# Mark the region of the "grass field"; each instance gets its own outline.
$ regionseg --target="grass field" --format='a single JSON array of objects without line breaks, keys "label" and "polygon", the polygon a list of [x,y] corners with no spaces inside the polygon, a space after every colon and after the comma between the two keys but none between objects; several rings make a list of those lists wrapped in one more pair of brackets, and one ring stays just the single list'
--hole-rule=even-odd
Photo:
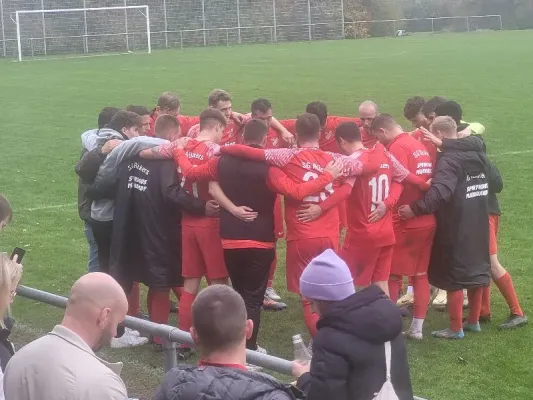
[{"label": "grass field", "polygon": [[[503,213],[500,241],[500,259],[511,272],[525,312],[533,309],[531,262],[531,243],[533,216],[531,187],[533,144],[531,130],[533,51],[533,31],[457,34],[387,39],[249,46],[156,52],[149,56],[125,56],[17,63],[0,60],[0,107],[3,111],[1,134],[0,189],[12,202],[16,219],[1,235],[0,248],[6,251],[17,245],[27,248],[23,284],[66,295],[71,285],[86,269],[86,243],[76,207],[76,177],[72,169],[79,156],[81,132],[95,126],[97,114],[103,106],[124,106],[131,103],[153,106],[161,92],[168,90],[180,93],[183,114],[198,114],[206,105],[207,94],[219,86],[233,93],[235,110],[248,111],[250,102],[258,96],[270,98],[277,117],[293,117],[311,100],[324,100],[334,115],[355,115],[358,102],[372,98],[386,111],[401,117],[405,99],[413,95],[443,95],[462,103],[466,120],[483,122],[487,128],[486,138],[490,156],[504,176],[505,189],[500,197]],[[533,330],[529,327],[510,332],[500,332],[496,326],[508,315],[503,300],[495,288],[493,292],[494,321],[479,334],[469,334],[462,342],[443,342],[430,338],[429,331],[447,325],[446,315],[430,311],[425,329],[427,338],[421,343],[408,343],[413,384],[417,394],[433,400],[506,399],[531,399],[533,391],[532,351]],[[291,358],[291,335],[305,331],[297,299],[284,291],[284,265],[281,261],[277,276],[277,288],[291,308],[287,312],[264,315],[259,342],[274,355]],[[124,376],[132,395],[148,399],[162,376],[162,354],[155,354],[147,347],[133,350],[106,351],[105,358],[125,361]],[[14,336],[17,343],[23,343],[45,332],[60,320],[61,311],[17,297],[14,312],[19,324]]]}]

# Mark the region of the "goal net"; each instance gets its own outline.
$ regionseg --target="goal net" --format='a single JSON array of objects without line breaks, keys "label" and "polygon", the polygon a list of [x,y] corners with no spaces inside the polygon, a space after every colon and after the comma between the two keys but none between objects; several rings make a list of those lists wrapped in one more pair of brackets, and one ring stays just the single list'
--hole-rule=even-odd
[{"label": "goal net", "polygon": [[15,11],[17,31],[18,60],[35,59],[54,57],[72,57],[127,53],[151,53],[150,34],[149,6],[136,6],[67,9]]}]

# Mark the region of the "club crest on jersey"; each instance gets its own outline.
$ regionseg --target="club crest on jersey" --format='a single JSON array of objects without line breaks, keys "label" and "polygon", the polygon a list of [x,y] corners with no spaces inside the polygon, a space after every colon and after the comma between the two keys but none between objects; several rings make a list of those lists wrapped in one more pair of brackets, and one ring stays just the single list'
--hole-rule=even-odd
[{"label": "club crest on jersey", "polygon": [[330,139],[332,138],[334,134],[333,131],[329,130],[325,132],[325,138],[329,140]]},{"label": "club crest on jersey", "polygon": [[279,142],[279,138],[276,137],[271,139],[271,143],[273,146],[277,146]]},{"label": "club crest on jersey", "polygon": [[227,133],[227,135],[231,137],[234,136],[234,130],[232,127]]}]

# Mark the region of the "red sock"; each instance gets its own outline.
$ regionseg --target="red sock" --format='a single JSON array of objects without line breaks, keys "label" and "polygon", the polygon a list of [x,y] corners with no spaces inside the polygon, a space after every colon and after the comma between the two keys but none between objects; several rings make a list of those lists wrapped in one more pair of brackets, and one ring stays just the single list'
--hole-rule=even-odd
[{"label": "red sock", "polygon": [[181,298],[183,293],[183,287],[173,287],[172,290],[178,301],[179,302],[181,302]]},{"label": "red sock", "polygon": [[135,282],[134,282],[132,286],[132,290],[128,296],[128,311],[127,315],[135,317],[138,317],[140,313],[140,290],[139,283]]},{"label": "red sock", "polygon": [[474,324],[479,322],[479,320],[481,309],[482,298],[483,292],[483,288],[477,288],[473,289],[469,289],[467,290],[469,305],[469,309],[468,324]]},{"label": "red sock", "polygon": [[[179,319],[178,328],[183,331],[189,332],[192,324],[191,311],[192,304],[196,296],[192,294],[185,291],[183,291],[181,298],[179,310]],[[181,344],[180,347],[189,347],[189,346]]]},{"label": "red sock", "polygon": [[508,272],[497,280],[494,281],[501,293],[505,299],[509,307],[511,314],[522,316],[524,315],[519,302],[512,280]]},{"label": "red sock", "polygon": [[414,303],[413,310],[413,317],[419,319],[425,319],[430,299],[430,288],[427,274],[416,276],[413,277]]},{"label": "red sock", "polygon": [[277,252],[271,265],[269,275],[268,283],[267,287],[272,287],[276,269],[277,267]]},{"label": "red sock", "polygon": [[302,304],[303,306],[303,310],[305,322],[307,326],[308,330],[312,337],[316,336],[317,330],[316,325],[319,318],[318,314],[312,312],[312,308],[311,303],[307,300],[303,300]]},{"label": "red sock", "polygon": [[486,287],[483,287],[482,292],[482,296],[481,309],[480,316],[490,316],[491,314],[490,302],[491,300],[491,289],[490,285]]},{"label": "red sock", "polygon": [[398,300],[399,293],[401,286],[402,282],[402,278],[400,276],[392,275],[391,275],[388,282],[389,288],[389,292],[391,301],[392,301],[395,305]]},{"label": "red sock", "polygon": [[[149,288],[147,300],[148,304],[148,309],[150,320],[155,323],[164,324],[168,324],[169,306],[169,294],[170,294],[168,289],[159,289]],[[153,338],[154,343],[158,344],[162,344],[162,338],[155,336]]]},{"label": "red sock", "polygon": [[463,303],[463,293],[462,289],[457,291],[447,291],[447,307],[450,320],[450,327],[452,331],[457,332],[462,329]]}]

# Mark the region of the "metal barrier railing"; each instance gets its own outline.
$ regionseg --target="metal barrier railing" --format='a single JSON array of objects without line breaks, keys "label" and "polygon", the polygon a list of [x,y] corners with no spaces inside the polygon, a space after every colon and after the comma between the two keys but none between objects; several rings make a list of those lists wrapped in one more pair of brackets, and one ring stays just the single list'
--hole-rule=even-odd
[{"label": "metal barrier railing", "polygon": [[[165,371],[169,370],[177,365],[176,343],[181,343],[193,345],[192,339],[189,333],[182,331],[177,328],[171,326],[154,323],[146,320],[127,316],[124,323],[126,327],[148,333],[152,335],[162,337],[164,340],[163,350],[164,354],[164,365]],[[290,376],[292,371],[291,362],[280,358],[260,353],[255,351],[247,350],[247,362],[263,367],[276,372]],[[67,298],[62,296],[57,295],[36,289],[20,285],[17,289],[17,295],[26,298],[61,308],[65,308],[67,303]]]},{"label": "metal barrier railing", "polygon": [[[126,316],[124,323],[126,327],[148,333],[152,335],[162,337],[164,340],[163,350],[164,354],[164,366],[166,372],[177,365],[176,343],[182,343],[192,345],[194,344],[189,333],[182,331],[177,328],[167,325],[158,324],[142,319]],[[255,351],[247,350],[247,362],[285,375],[292,376],[292,369],[290,361],[276,357],[263,354]],[[29,299],[61,308],[65,308],[67,303],[67,298],[30,287],[20,285],[17,289],[17,295]],[[413,400],[426,400],[415,396]]]}]

